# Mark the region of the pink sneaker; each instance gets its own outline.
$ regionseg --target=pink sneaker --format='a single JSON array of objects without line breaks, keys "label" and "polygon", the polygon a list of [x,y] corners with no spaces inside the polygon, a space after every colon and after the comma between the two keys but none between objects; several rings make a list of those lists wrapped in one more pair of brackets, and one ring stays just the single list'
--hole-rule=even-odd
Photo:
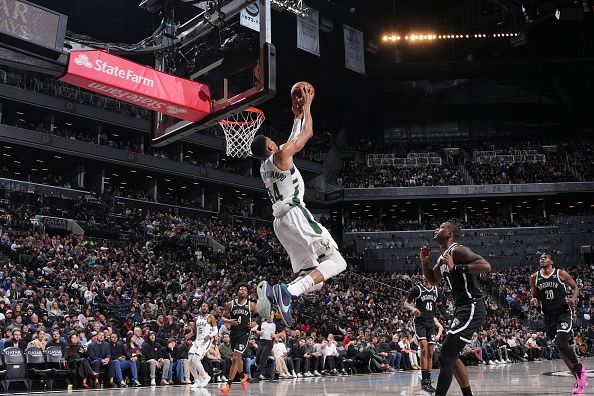
[{"label": "pink sneaker", "polygon": [[574,388],[572,392],[573,395],[579,394],[583,394],[583,393],[588,384],[586,369],[582,363],[582,369],[581,374],[579,378],[576,377],[576,383]]}]

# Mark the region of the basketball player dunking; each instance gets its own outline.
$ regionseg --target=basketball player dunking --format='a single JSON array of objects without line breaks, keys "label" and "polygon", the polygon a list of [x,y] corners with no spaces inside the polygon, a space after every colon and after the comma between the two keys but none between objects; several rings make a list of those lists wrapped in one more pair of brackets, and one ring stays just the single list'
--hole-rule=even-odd
[{"label": "basketball player dunking", "polygon": [[452,291],[455,302],[454,320],[444,339],[439,355],[440,371],[436,391],[436,396],[445,396],[449,390],[454,372],[462,392],[463,396],[473,396],[468,377],[468,371],[458,356],[465,345],[470,342],[473,333],[481,328],[486,318],[486,308],[478,282],[476,274],[491,272],[490,263],[467,247],[457,243],[460,236],[460,226],[451,220],[441,224],[439,228],[435,231],[434,238],[439,244],[442,253],[435,266],[430,267],[429,262],[431,255],[431,249],[426,246],[421,247],[420,256],[424,276],[431,285],[436,285],[444,279]]},{"label": "basketball player dunking", "polygon": [[[422,381],[421,385],[423,390],[432,393],[436,392],[431,383],[431,375],[433,360],[433,349],[435,342],[442,336],[443,327],[435,316],[436,307],[439,297],[437,286],[432,286],[427,280],[423,280],[423,282],[416,285],[407,292],[407,300],[404,305],[408,309],[414,314],[414,328],[421,350],[421,365]],[[438,330],[436,335],[436,326]]]},{"label": "basketball player dunking", "polygon": [[194,382],[191,387],[193,388],[206,386],[210,382],[210,377],[206,372],[201,362],[209,349],[213,338],[218,332],[217,322],[214,316],[210,314],[209,305],[204,302],[201,307],[201,313],[196,319],[196,336],[188,353],[189,358],[190,372],[194,378]]},{"label": "basketball player dunking", "polygon": [[260,169],[262,178],[272,201],[275,234],[289,255],[293,271],[299,276],[290,284],[279,284],[272,287],[265,281],[260,282],[257,289],[258,293],[257,309],[260,316],[266,318],[270,315],[272,302],[277,305],[284,322],[288,326],[292,326],[291,305],[292,299],[304,293],[321,289],[322,282],[344,271],[348,265],[338,251],[337,245],[326,228],[314,220],[313,216],[305,206],[303,200],[305,185],[299,171],[294,164],[293,156],[302,150],[313,134],[313,123],[311,113],[311,106],[314,94],[313,89],[308,83],[298,87],[300,94],[293,98],[293,110],[295,117],[293,131],[287,142],[279,147],[274,141],[262,135],[256,136],[251,145],[252,155],[262,161]]},{"label": "basketball player dunking", "polygon": [[[546,253],[540,256],[540,270],[530,276],[529,281],[532,295],[531,304],[536,305],[540,302],[544,318],[544,323],[547,336],[552,339],[566,365],[574,376],[576,381],[572,394],[582,394],[588,384],[586,371],[584,367],[578,360],[576,353],[569,343],[572,330],[572,308],[576,307],[579,290],[575,281],[566,271],[554,268],[552,256]],[[573,291],[572,295],[568,296],[566,286],[570,287]]]},{"label": "basketball player dunking", "polygon": [[256,304],[248,300],[248,286],[242,285],[238,287],[237,298],[227,303],[225,307],[222,319],[230,330],[230,335],[231,347],[233,351],[232,360],[227,384],[220,389],[223,394],[229,394],[233,380],[239,373],[242,390],[248,390],[248,376],[243,369],[243,354],[248,344],[252,321],[252,313],[256,313]]}]

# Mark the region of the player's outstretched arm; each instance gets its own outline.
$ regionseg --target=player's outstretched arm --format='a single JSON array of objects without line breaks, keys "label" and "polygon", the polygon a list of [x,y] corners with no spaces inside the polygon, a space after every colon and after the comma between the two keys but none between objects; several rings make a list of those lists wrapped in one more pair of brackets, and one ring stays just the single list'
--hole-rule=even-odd
[{"label": "player's outstretched arm", "polygon": [[455,263],[461,263],[454,266],[455,270],[458,270],[474,274],[486,273],[491,272],[491,266],[489,262],[481,256],[477,254],[467,247],[463,246],[457,246],[452,252],[452,257]]},{"label": "player's outstretched arm", "polygon": [[313,135],[313,120],[311,114],[311,106],[313,98],[313,93],[305,87],[302,87],[304,100],[303,111],[303,118],[301,130],[296,138],[282,145],[278,154],[281,159],[286,159],[291,157],[302,150]]}]

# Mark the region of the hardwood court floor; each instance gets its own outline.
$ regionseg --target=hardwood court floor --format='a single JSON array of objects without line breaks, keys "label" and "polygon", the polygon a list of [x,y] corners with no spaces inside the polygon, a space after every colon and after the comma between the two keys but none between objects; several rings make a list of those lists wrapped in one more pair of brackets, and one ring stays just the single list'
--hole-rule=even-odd
[{"label": "hardwood court floor", "polygon": [[[402,373],[328,377],[287,380],[271,383],[265,381],[251,385],[247,391],[241,391],[239,384],[233,387],[231,395],[312,396],[322,395],[339,396],[372,395],[376,394],[412,396],[417,395],[429,395],[420,389],[418,372],[404,372]],[[570,395],[575,381],[569,375],[561,360],[475,367],[470,367],[469,372],[473,390],[476,396],[498,395],[515,396],[550,395]],[[218,384],[212,384],[202,389],[192,389],[188,386],[167,386],[79,391],[70,392],[81,395],[88,396],[208,396],[221,395]],[[584,394],[589,395],[594,394],[594,358],[583,360],[589,372],[590,385]],[[460,389],[454,379],[448,395],[461,395]],[[57,396],[67,396],[69,392],[62,391],[47,392]],[[433,373],[434,383],[437,378],[437,371]]]}]

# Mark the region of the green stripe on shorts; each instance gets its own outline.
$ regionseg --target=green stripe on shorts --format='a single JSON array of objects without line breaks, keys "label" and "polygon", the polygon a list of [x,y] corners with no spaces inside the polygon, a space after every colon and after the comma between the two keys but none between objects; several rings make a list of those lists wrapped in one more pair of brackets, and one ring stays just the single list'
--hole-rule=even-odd
[{"label": "green stripe on shorts", "polygon": [[297,205],[307,220],[311,228],[312,228],[314,232],[320,235],[322,234],[322,230],[319,224],[314,220],[312,215],[311,214],[307,209],[300,205]]}]

